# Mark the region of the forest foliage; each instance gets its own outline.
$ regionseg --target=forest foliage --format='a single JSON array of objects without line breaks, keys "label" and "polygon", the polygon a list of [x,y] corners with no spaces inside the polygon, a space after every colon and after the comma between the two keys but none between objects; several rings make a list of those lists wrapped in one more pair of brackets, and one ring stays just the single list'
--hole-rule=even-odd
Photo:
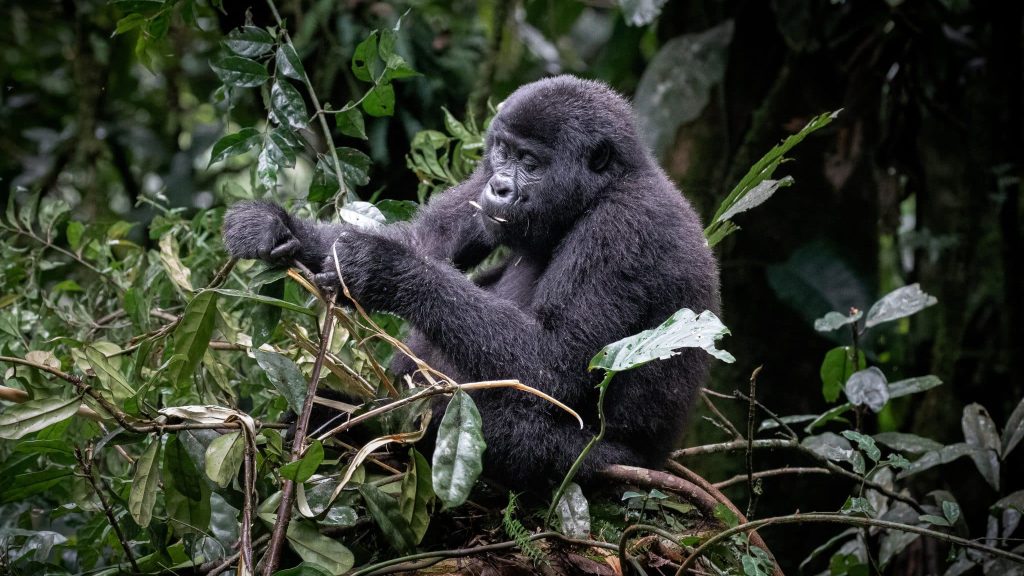
[{"label": "forest foliage", "polygon": [[[782,567],[844,576],[894,571],[914,547],[936,541],[943,573],[1024,574],[1022,548],[1014,538],[1024,507],[1024,492],[1009,471],[1024,433],[1024,402],[998,420],[976,401],[956,408],[962,433],[953,439],[926,437],[898,418],[910,403],[943,388],[942,378],[893,359],[908,354],[912,322],[946,306],[915,282],[895,283],[858,307],[801,310],[831,348],[805,347],[817,378],[792,384],[816,409],[781,413],[754,369],[740,391],[719,375],[702,394],[701,439],[674,453],[667,472],[701,487],[704,500],[664,485],[637,485],[615,494],[587,494],[568,476],[538,504],[487,487],[480,416],[468,391],[497,385],[544,396],[524,381],[453,382],[431,366],[419,365],[428,386],[393,381],[386,368],[393,354],[412,354],[400,342],[405,329],[399,318],[367,313],[343,294],[323,294],[302,272],[228,260],[219,237],[225,206],[240,199],[273,198],[304,215],[374,227],[412,218],[418,204],[467,176],[481,155],[484,132],[504,83],[548,68],[555,54],[589,73],[636,89],[639,108],[657,71],[639,77],[615,55],[629,54],[654,66],[681,46],[654,33],[666,2],[626,2],[596,10],[575,2],[525,2],[508,14],[489,2],[472,18],[438,4],[372,4],[366,12],[338,10],[325,1],[283,16],[272,1],[256,14],[217,3],[152,0],[81,4],[73,22],[29,57],[25,37],[4,52],[20,84],[55,102],[81,101],[29,135],[40,152],[4,172],[10,186],[0,225],[0,399],[0,571],[15,573],[152,573],[381,574],[411,564],[506,550],[526,567],[562,562],[557,546],[581,550],[608,569],[674,573],[699,565],[701,573],[763,575]],[[707,241],[722,251],[775,193],[803,182],[781,168],[852,110],[814,109],[775,146],[765,145],[735,171],[708,213]],[[590,365],[604,373],[597,413],[615,374],[696,345],[726,363],[737,359],[715,345],[730,331],[714,314],[683,309],[659,326],[603,348]],[[724,76],[723,54],[735,34],[730,23],[675,38],[719,53],[700,62],[702,69],[664,87],[707,104]],[[799,505],[800,513],[765,516],[771,478],[794,475],[819,483],[832,506]],[[771,525],[821,522],[838,526],[803,557],[782,557],[770,541]],[[442,446],[429,461],[416,450],[434,396],[450,397],[439,428]],[[936,480],[935,470],[965,461],[988,488],[984,498]],[[729,454],[737,476],[711,484],[682,464],[709,454]],[[819,285],[794,253],[788,270],[775,268],[775,284]],[[27,71],[70,43],[76,55],[51,75]],[[604,51],[581,42],[580,28],[606,30]],[[721,493],[742,485],[743,512]],[[313,411],[335,416],[309,430],[305,424]],[[683,113],[668,123],[684,132],[695,116]],[[10,95],[3,100],[5,122],[21,104]],[[480,83],[467,54],[484,54]],[[671,139],[651,142],[660,158],[670,154]],[[159,130],[172,130],[176,141],[161,148]],[[160,119],[160,129],[131,125],[147,118]],[[834,261],[815,270],[821,277],[842,266]]]}]

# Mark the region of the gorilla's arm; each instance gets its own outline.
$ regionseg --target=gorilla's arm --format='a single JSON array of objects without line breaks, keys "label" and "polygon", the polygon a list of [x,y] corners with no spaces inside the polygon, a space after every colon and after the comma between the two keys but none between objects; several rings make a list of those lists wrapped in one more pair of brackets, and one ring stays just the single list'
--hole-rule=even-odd
[{"label": "gorilla's arm", "polygon": [[[448,364],[456,367],[463,378],[478,380],[515,378],[591,413],[594,381],[586,373],[587,361],[604,345],[637,331],[649,300],[626,266],[645,260],[629,242],[638,236],[628,228],[637,224],[610,210],[597,209],[580,221],[559,248],[535,289],[539,292],[540,309],[526,310],[477,286],[456,269],[437,260],[424,258],[390,232],[348,230],[339,239],[337,253],[344,280],[354,297],[367,308],[394,313],[406,319],[445,355]],[[487,462],[488,474],[513,479],[518,486],[566,471],[596,430],[581,430],[573,418],[531,395],[494,389],[478,395],[489,446],[503,459]],[[583,480],[608,463],[641,465],[640,456],[615,441],[614,435],[597,447],[580,472]]]},{"label": "gorilla's arm", "polygon": [[[238,258],[259,259],[273,263],[287,265],[294,259],[316,272],[321,272],[326,258],[332,254],[331,247],[339,236],[355,227],[345,224],[320,223],[293,216],[276,204],[257,201],[237,203],[229,209],[225,217],[223,234],[226,247],[231,255]],[[410,223],[388,226],[385,235],[427,257],[449,262],[459,269],[466,269],[479,263],[494,247],[486,235],[470,201],[476,200],[487,181],[487,176],[479,171],[457,186],[432,198]]]}]

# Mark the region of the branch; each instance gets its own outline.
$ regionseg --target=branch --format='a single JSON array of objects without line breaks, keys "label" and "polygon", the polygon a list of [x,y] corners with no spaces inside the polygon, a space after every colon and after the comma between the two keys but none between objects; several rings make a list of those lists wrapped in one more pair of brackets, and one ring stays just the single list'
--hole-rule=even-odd
[{"label": "branch", "polygon": [[[745,440],[735,440],[723,443],[711,444],[677,450],[671,453],[670,458],[675,459],[691,456],[703,455],[747,449],[749,443]],[[793,440],[787,439],[758,439],[749,444],[756,449],[779,448],[799,448],[799,444]]]},{"label": "branch", "polygon": [[814,523],[829,523],[897,530],[923,535],[942,541],[970,548],[1019,562],[1024,564],[1024,556],[966,539],[930,529],[895,522],[831,513],[807,513],[761,519],[736,526],[713,536],[697,547],[694,551],[682,564],[675,576],[683,576],[686,572],[706,550],[719,542],[736,534],[746,532],[770,525]]},{"label": "branch", "polygon": [[74,453],[82,472],[87,478],[99,500],[108,522],[111,526],[127,558],[135,573],[141,572],[131,549],[117,521],[111,508],[93,474],[92,465],[89,458],[86,458],[80,449],[76,447]]},{"label": "branch", "polygon": [[[28,393],[22,390],[4,386],[0,386],[0,399],[17,403],[25,403],[31,399]],[[103,421],[104,417],[87,406],[83,405],[79,407],[76,415],[82,417],[95,421]]]},{"label": "branch", "polygon": [[[761,478],[792,474],[796,475],[811,474],[827,474],[831,472],[829,469],[822,467],[786,467],[784,468],[774,469],[755,472],[753,475],[756,478]],[[714,487],[721,489],[737,484],[741,483],[748,479],[747,474],[739,474],[723,481],[714,483]]]},{"label": "branch", "polygon": [[[320,340],[320,349],[313,366],[301,414],[299,415],[291,448],[289,463],[300,459],[305,449],[306,436],[317,388],[327,352],[333,335],[335,318],[333,310],[335,300],[333,295],[328,302]],[[283,479],[281,489],[281,498],[271,539],[263,563],[263,576],[272,576],[279,564],[280,554],[289,524],[292,505],[294,499],[295,483],[289,479]],[[272,0],[268,0],[272,6]]]},{"label": "branch", "polygon": [[[391,573],[409,570],[404,563],[432,559],[436,560],[432,564],[447,558],[459,558],[483,553],[516,548],[518,544],[513,540],[499,543],[452,550],[420,553],[388,560],[362,568],[350,574],[349,576],[378,576]],[[531,535],[527,541],[533,541],[547,539],[557,540],[572,545],[600,548],[614,551],[618,551],[618,547],[614,544],[592,540],[574,539],[553,531],[548,531]],[[416,566],[422,568],[427,566]]]}]

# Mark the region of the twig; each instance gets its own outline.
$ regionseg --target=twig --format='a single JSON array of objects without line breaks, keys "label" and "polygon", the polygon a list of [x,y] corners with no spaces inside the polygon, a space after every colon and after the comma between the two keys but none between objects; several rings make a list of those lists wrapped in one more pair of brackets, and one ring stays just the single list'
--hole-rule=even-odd
[{"label": "twig", "polygon": [[[746,449],[748,445],[747,440],[735,440],[728,442],[704,445],[677,450],[671,453],[670,458],[675,459],[691,456],[704,455]],[[799,448],[799,444],[796,441],[788,439],[761,439],[750,442],[751,446],[756,449],[785,448]]]},{"label": "twig", "polygon": [[99,500],[108,522],[111,526],[134,572],[139,573],[141,572],[133,554],[107,500],[103,494],[103,490],[99,485],[94,476],[90,458],[87,458],[77,446],[74,451],[74,453],[82,472],[87,478]]},{"label": "twig", "polygon": [[[754,478],[761,478],[793,474],[793,475],[814,474],[827,474],[831,471],[823,467],[786,467],[782,468],[760,471],[754,473]],[[721,489],[738,484],[749,478],[744,474],[738,474],[728,479],[720,482],[713,483],[716,488]]]},{"label": "twig", "polygon": [[755,483],[753,457],[754,421],[756,417],[756,388],[757,378],[763,366],[758,366],[751,375],[749,381],[749,395],[748,408],[746,462],[748,483],[749,487],[748,504],[746,516],[749,518],[753,516],[761,490],[760,485]]},{"label": "twig", "polygon": [[[203,564],[198,568],[197,573],[201,575],[210,574],[219,574],[236,562],[240,557],[240,552],[231,555],[226,558],[212,561]],[[260,547],[269,540],[270,536],[266,534],[251,542],[254,549]]]},{"label": "twig", "polygon": [[[306,435],[317,387],[324,362],[333,335],[335,318],[333,311],[335,299],[333,294],[328,302],[320,340],[320,349],[313,366],[301,414],[299,415],[292,444],[289,462],[297,461],[301,456],[305,448]],[[295,482],[287,478],[282,480],[281,499],[271,539],[263,561],[263,576],[271,576],[276,570],[290,518],[292,504],[294,499]],[[268,0],[272,6],[272,0]]]},{"label": "twig", "polygon": [[[430,552],[425,552],[388,560],[362,568],[350,574],[349,576],[377,576],[407,570],[402,564],[418,560],[435,559],[439,561],[444,559],[470,556],[483,553],[515,548],[519,545],[513,540],[499,543],[458,549]],[[529,536],[528,541],[547,539],[557,540],[572,545],[600,548],[614,551],[618,551],[618,546],[610,543],[592,540],[574,539],[553,531],[546,531]]]},{"label": "twig", "polygon": [[770,525],[813,523],[830,523],[870,527],[876,527],[919,534],[954,544],[985,552],[1024,564],[1024,556],[963,538],[921,527],[876,519],[830,513],[806,513],[761,519],[736,526],[719,533],[702,543],[682,564],[675,576],[682,576],[691,565],[709,548],[732,535],[753,530]]},{"label": "twig", "polygon": [[243,467],[244,472],[242,522],[240,529],[239,551],[240,573],[245,576],[249,576],[255,573],[254,556],[254,545],[252,541],[252,519],[253,495],[255,491],[256,472],[254,438],[252,438],[250,429],[243,427],[241,432],[245,437]]},{"label": "twig", "polygon": [[632,562],[632,560],[629,556],[627,543],[630,537],[635,533],[643,531],[651,532],[681,547],[679,535],[675,535],[659,527],[647,524],[634,524],[627,527],[623,530],[619,540],[618,548],[620,567]]},{"label": "twig", "polygon": [[46,248],[51,249],[64,255],[69,257],[82,266],[88,269],[115,288],[122,288],[114,279],[85,260],[76,254],[38,236],[31,231],[27,231],[18,227],[12,227],[0,226],[1,227],[12,231],[18,234],[32,239],[41,244]]},{"label": "twig", "polygon": [[[30,400],[29,394],[22,390],[4,386],[0,386],[0,399],[17,403],[24,403]],[[83,405],[79,407],[76,415],[82,417],[95,421],[100,421],[104,420],[103,416],[93,410],[87,406]]]},{"label": "twig", "polygon": [[717,421],[720,423],[733,434],[735,440],[743,439],[743,435],[739,430],[717,407],[710,398],[709,391],[702,389],[701,392],[701,399],[707,409],[713,413],[717,417]]}]

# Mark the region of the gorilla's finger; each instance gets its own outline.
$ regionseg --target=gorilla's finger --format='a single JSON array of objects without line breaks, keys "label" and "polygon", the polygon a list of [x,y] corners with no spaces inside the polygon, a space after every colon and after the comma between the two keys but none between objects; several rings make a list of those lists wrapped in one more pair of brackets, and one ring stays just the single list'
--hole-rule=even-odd
[{"label": "gorilla's finger", "polygon": [[337,273],[332,270],[314,274],[314,280],[318,286],[326,288],[332,288],[337,286],[340,284]]},{"label": "gorilla's finger", "polygon": [[276,247],[270,252],[269,256],[273,261],[287,260],[291,260],[301,247],[301,244],[297,238],[292,237],[284,243]]}]

